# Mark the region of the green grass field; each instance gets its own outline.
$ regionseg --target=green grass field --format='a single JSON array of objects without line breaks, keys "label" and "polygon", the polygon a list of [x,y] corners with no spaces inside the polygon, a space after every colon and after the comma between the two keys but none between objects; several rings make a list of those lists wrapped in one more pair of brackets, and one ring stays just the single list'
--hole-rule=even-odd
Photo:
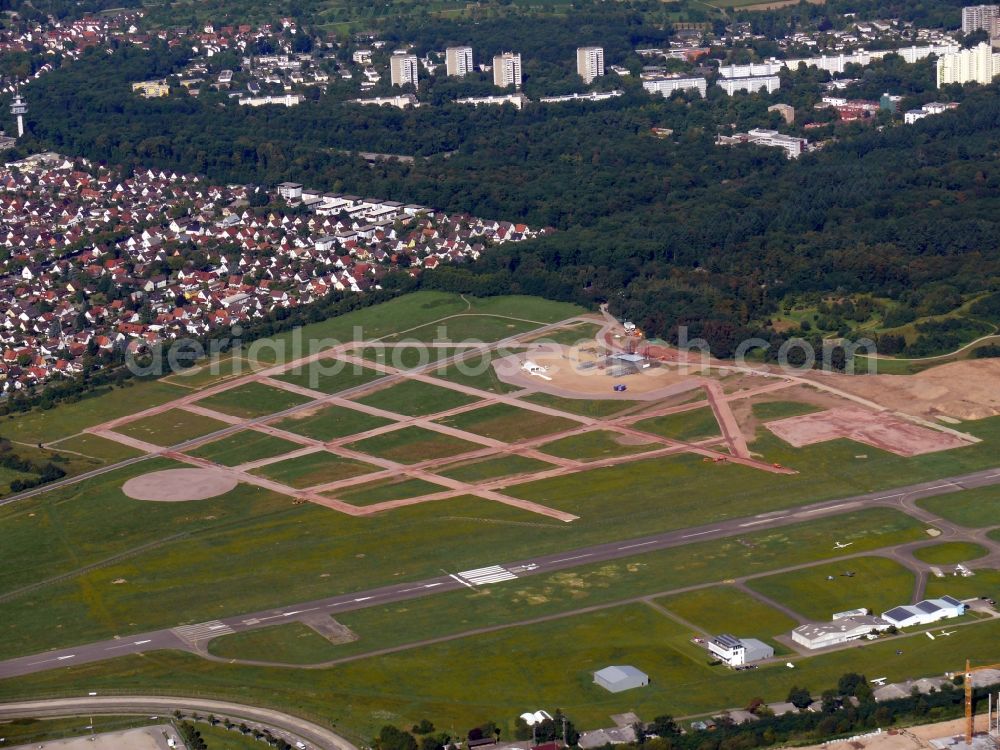
[{"label": "green grass field", "polygon": [[332,491],[325,494],[355,505],[362,506],[395,500],[417,497],[442,491],[448,488],[420,479],[404,479],[378,480],[355,486],[345,490]]},{"label": "green grass field", "polygon": [[449,457],[474,450],[480,446],[454,437],[414,426],[410,426],[347,444],[346,447],[360,452],[406,464],[413,464],[432,459]]},{"label": "green grass field", "polygon": [[658,443],[635,444],[631,438],[609,430],[595,430],[560,439],[539,447],[541,451],[555,456],[583,460],[594,460],[616,456],[633,455],[664,447]]},{"label": "green grass field", "polygon": [[515,442],[561,431],[576,426],[577,422],[571,420],[522,409],[506,404],[491,404],[484,407],[435,420],[441,424],[505,442]]},{"label": "green grass field", "polygon": [[311,400],[304,396],[257,382],[252,382],[247,384],[212,395],[197,402],[201,406],[234,416],[248,418],[260,417],[307,403]]},{"label": "green grass field", "polygon": [[377,466],[367,464],[340,456],[324,450],[265,465],[250,472],[260,476],[264,476],[287,485],[300,489],[361,475],[379,470]]},{"label": "green grass field", "polygon": [[336,648],[332,643],[314,630],[299,622],[293,622],[234,634],[214,639],[208,643],[209,653],[220,657],[290,664],[315,664],[335,658],[337,653]]},{"label": "green grass field", "polygon": [[921,499],[916,502],[920,507],[955,523],[972,528],[987,528],[1000,525],[1000,485],[981,488],[964,490],[954,493]]},{"label": "green grass field", "polygon": [[537,336],[526,336],[521,341],[535,343],[551,343],[569,347],[594,345],[596,334],[600,331],[601,327],[598,323],[582,322],[562,328],[550,331]]},{"label": "green grass field", "polygon": [[974,598],[985,597],[1000,601],[1000,570],[992,569],[980,569],[975,571],[975,575],[970,577],[947,575],[943,578],[930,577],[927,584],[926,596],[931,597],[937,597],[949,595],[962,600]]},{"label": "green grass field", "polygon": [[789,401],[767,401],[754,403],[751,408],[753,414],[757,419],[765,422],[775,420],[812,413],[822,410],[818,406],[801,402]]},{"label": "green grass field", "polygon": [[53,450],[68,453],[78,453],[91,458],[101,463],[112,463],[132,458],[141,454],[138,450],[113,440],[86,433],[81,434],[61,440],[51,444]]},{"label": "green grass field", "polygon": [[[674,614],[700,628],[709,635],[731,634],[737,637],[752,637],[767,641],[779,653],[787,653],[788,649],[773,639],[777,635],[785,634],[798,625],[796,621],[745,592],[730,586],[721,586],[697,590],[655,600]],[[738,619],[733,616],[734,612],[740,613]]]},{"label": "green grass field", "polygon": [[328,406],[315,411],[306,410],[287,417],[275,423],[275,427],[290,432],[326,442],[390,424],[391,420],[353,409],[339,406]]},{"label": "green grass field", "polygon": [[583,399],[566,398],[546,393],[539,392],[526,395],[523,400],[537,404],[551,407],[574,414],[595,418],[605,418],[613,416],[639,404],[640,402],[626,400],[593,398]]},{"label": "green grass field", "polygon": [[450,389],[415,380],[406,381],[378,390],[355,399],[359,403],[407,416],[425,416],[475,402],[477,398]]},{"label": "green grass field", "polygon": [[283,439],[252,430],[243,430],[227,437],[201,445],[187,452],[191,455],[207,459],[225,466],[236,466],[244,463],[277,456],[297,449],[301,446]]},{"label": "green grass field", "polygon": [[163,382],[186,387],[190,389],[201,389],[232,378],[248,375],[260,369],[261,365],[249,362],[245,358],[232,355],[224,355],[214,362],[206,360],[203,363],[163,378]]},{"label": "green grass field", "polygon": [[498,378],[491,364],[496,355],[492,351],[478,354],[473,354],[463,359],[461,363],[454,363],[447,366],[442,370],[436,367],[431,374],[441,379],[491,392],[504,394],[518,390],[518,387],[504,382]]},{"label": "green grass field", "polygon": [[[913,573],[896,562],[881,557],[862,557],[757,579],[748,582],[749,587],[800,613],[809,619],[828,620],[833,613],[865,606],[876,614],[901,604],[907,604],[911,601],[914,589],[915,577]],[[852,578],[843,575],[847,570],[856,573]]]},{"label": "green grass field", "polygon": [[[264,706],[274,706],[329,723],[356,740],[374,735],[385,722],[407,727],[425,716],[458,734],[491,718],[509,735],[524,705],[558,705],[582,729],[608,725],[610,715],[631,709],[644,718],[666,713],[681,716],[746,705],[754,696],[769,701],[784,700],[792,685],[802,685],[816,693],[835,685],[841,673],[858,670],[896,681],[958,669],[967,653],[991,653],[1000,634],[1000,621],[981,622],[963,629],[962,638],[902,637],[864,646],[795,660],[794,671],[777,664],[746,673],[708,667],[679,624],[646,606],[635,604],[610,610],[438,644],[415,650],[323,669],[309,671],[209,663],[187,654],[161,653],[50,672],[0,683],[0,697],[78,694],[82,690],[142,690],[156,684],[159,693],[182,693],[197,683],[200,692]],[[592,671],[611,664],[631,663],[650,674],[650,686],[614,695],[593,684]],[[443,663],[450,669],[433,681],[425,678]],[[468,691],[468,674],[476,674],[477,691]]]},{"label": "green grass field", "polygon": [[538,471],[550,468],[550,465],[532,458],[516,455],[508,455],[500,457],[458,462],[450,464],[434,472],[442,476],[460,481],[474,482]]},{"label": "green grass field", "polygon": [[258,750],[262,747],[262,743],[254,738],[252,734],[244,735],[236,728],[228,730],[222,725],[213,726],[203,722],[197,722],[195,726],[205,742],[209,750]]},{"label": "green grass field", "polygon": [[988,554],[988,549],[978,544],[966,542],[946,542],[916,549],[913,554],[915,558],[932,565],[952,565],[977,559]]},{"label": "green grass field", "polygon": [[722,434],[711,408],[705,407],[700,408],[659,417],[655,417],[637,422],[634,426],[638,429],[663,437],[684,441],[691,441],[703,438],[711,437]]},{"label": "green grass field", "polygon": [[170,409],[164,412],[137,420],[115,428],[116,432],[160,446],[170,446],[191,440],[224,429],[230,425],[220,421],[179,409]]},{"label": "green grass field", "polygon": [[319,360],[292,371],[287,371],[274,379],[328,394],[332,394],[364,385],[384,375],[376,370],[333,358]]}]

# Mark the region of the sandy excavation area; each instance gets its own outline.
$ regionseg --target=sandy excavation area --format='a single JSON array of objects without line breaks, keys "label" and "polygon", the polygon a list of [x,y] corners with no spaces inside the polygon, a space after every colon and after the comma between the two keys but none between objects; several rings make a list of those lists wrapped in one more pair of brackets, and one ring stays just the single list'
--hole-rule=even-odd
[{"label": "sandy excavation area", "polygon": [[[547,345],[526,353],[511,355],[495,360],[492,364],[500,380],[516,386],[530,388],[570,398],[618,398],[624,400],[656,400],[699,388],[701,384],[701,375],[693,369],[687,373],[682,373],[675,368],[655,365],[632,374],[613,377],[601,365],[603,359],[596,350],[580,349]],[[522,366],[526,360],[546,368],[543,377],[526,372]],[[615,384],[624,384],[628,389],[623,393],[613,392]]]},{"label": "sandy excavation area", "polygon": [[891,409],[930,419],[943,416],[963,420],[980,419],[1000,414],[1000,359],[965,360],[944,364],[914,375],[901,375],[811,376],[845,391],[876,402]]},{"label": "sandy excavation area", "polygon": [[207,499],[221,495],[234,489],[239,484],[234,475],[219,470],[194,468],[174,469],[152,472],[129,479],[122,487],[122,491],[129,497],[139,500],[161,502],[175,502]]},{"label": "sandy excavation area", "polygon": [[[846,740],[805,747],[797,750],[870,750],[930,750],[932,746],[930,740],[964,734],[964,718],[946,722],[917,726],[900,730],[884,731],[879,735],[864,737],[852,741]],[[985,719],[979,716],[979,729],[985,723]]]}]

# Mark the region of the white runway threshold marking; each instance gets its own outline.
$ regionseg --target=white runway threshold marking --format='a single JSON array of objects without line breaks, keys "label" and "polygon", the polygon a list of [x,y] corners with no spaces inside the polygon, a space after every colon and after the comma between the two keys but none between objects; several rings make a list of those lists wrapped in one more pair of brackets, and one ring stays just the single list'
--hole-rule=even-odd
[{"label": "white runway threshold marking", "polygon": [[231,634],[235,632],[231,627],[217,620],[213,620],[205,622],[173,628],[172,630],[178,637],[187,642],[193,644],[220,636]]},{"label": "white runway threshold marking", "polygon": [[514,573],[499,565],[495,565],[487,567],[459,572],[457,575],[460,579],[473,585],[479,585],[515,579],[518,578]]}]

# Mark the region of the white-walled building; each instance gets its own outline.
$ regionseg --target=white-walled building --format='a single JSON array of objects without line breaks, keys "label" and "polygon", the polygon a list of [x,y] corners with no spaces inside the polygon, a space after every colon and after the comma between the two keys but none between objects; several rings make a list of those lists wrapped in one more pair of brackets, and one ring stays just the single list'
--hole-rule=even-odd
[{"label": "white-walled building", "polygon": [[366,98],[360,98],[352,100],[354,103],[371,106],[392,106],[402,109],[408,107],[420,107],[419,103],[416,97],[412,94],[400,94],[393,96]]},{"label": "white-walled building", "polygon": [[403,52],[395,52],[390,59],[390,72],[392,85],[397,86],[402,86],[408,84],[412,84],[415,88],[418,84],[419,74],[419,66],[418,59],[416,55]]},{"label": "white-walled building", "polygon": [[584,94],[576,93],[564,95],[545,97],[540,97],[538,101],[542,103],[558,103],[574,101],[580,101],[597,102],[604,101],[624,95],[622,89],[602,92],[589,92]]},{"label": "white-walled building", "polygon": [[507,52],[502,53],[493,57],[493,70],[494,84],[498,87],[505,88],[512,85],[519,89],[522,84],[522,77],[521,56],[519,53]]},{"label": "white-walled building", "polygon": [[596,78],[605,75],[604,58],[604,52],[602,47],[591,46],[578,48],[576,53],[577,71],[585,83],[590,83]]},{"label": "white-walled building", "polygon": [[985,41],[970,49],[966,49],[940,56],[937,61],[937,86],[955,83],[962,84],[973,82],[984,84],[989,84],[1000,71],[1000,53],[993,53],[991,45]]},{"label": "white-walled building", "polygon": [[966,605],[949,595],[934,599],[926,599],[913,605],[902,605],[882,613],[882,619],[899,628],[931,624],[940,620],[960,617],[965,613]]},{"label": "white-walled building", "polygon": [[731,635],[724,634],[714,638],[707,643],[709,651],[729,666],[735,667],[773,657],[775,651],[771,646],[757,639],[749,638],[737,638]]},{"label": "white-walled building", "polygon": [[705,97],[707,90],[707,80],[702,77],[684,77],[668,78],[664,77],[647,80],[643,82],[643,88],[650,93],[658,93],[667,98],[676,91],[693,90],[697,91],[700,96]]},{"label": "white-walled building", "polygon": [[462,77],[474,71],[473,52],[471,46],[462,46],[458,47],[448,47],[445,52],[446,72],[448,76],[453,76]]},{"label": "white-walled building", "polygon": [[888,629],[892,625],[884,619],[866,614],[853,614],[836,618],[830,623],[812,623],[799,626],[792,630],[792,640],[809,649],[826,648],[862,638]]},{"label": "white-walled building", "polygon": [[455,100],[457,104],[478,106],[483,105],[497,105],[510,104],[520,110],[525,104],[529,102],[528,98],[522,93],[516,93],[504,95],[494,95],[478,97],[470,97],[460,98]]},{"label": "white-walled building", "polygon": [[787,158],[798,158],[806,149],[809,143],[806,139],[782,134],[775,130],[758,128],[750,130],[746,133],[737,133],[732,136],[719,135],[716,140],[716,144],[729,146],[741,143],[749,143],[783,149],[786,153]]},{"label": "white-walled building", "polygon": [[780,79],[778,75],[768,75],[766,76],[738,77],[734,78],[721,78],[717,80],[717,85],[724,90],[727,95],[732,95],[737,92],[755,93],[763,91],[769,94],[780,89]]},{"label": "white-walled building", "polygon": [[924,104],[920,109],[910,110],[904,113],[904,124],[911,124],[928,116],[942,113],[951,109],[956,109],[959,103],[953,102],[949,103],[933,102]]}]

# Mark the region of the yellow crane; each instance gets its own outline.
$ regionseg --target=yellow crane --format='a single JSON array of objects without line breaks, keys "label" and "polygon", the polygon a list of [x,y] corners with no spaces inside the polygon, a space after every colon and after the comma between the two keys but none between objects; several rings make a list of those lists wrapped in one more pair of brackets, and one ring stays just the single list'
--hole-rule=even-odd
[{"label": "yellow crane", "polygon": [[971,667],[971,662],[967,658],[964,679],[965,696],[966,744],[971,745],[974,729],[973,696],[973,683],[972,676],[974,672],[990,669],[1000,669],[1000,664],[984,665],[975,667]]}]

